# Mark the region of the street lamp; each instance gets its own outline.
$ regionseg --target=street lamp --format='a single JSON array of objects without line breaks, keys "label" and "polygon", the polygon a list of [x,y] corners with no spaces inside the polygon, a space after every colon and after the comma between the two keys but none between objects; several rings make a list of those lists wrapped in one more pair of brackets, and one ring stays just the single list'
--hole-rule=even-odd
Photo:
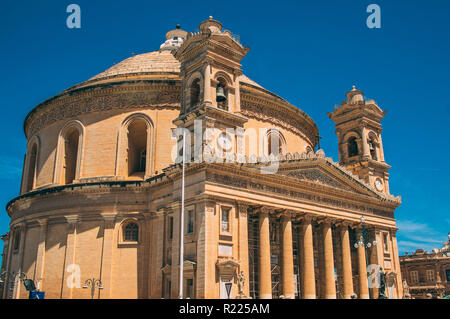
[{"label": "street lamp", "polygon": [[90,285],[91,289],[91,298],[93,299],[95,292],[95,287],[97,286],[99,290],[102,290],[103,288],[101,280],[99,279],[91,278],[93,279],[87,279],[84,283],[83,289],[87,289]]},{"label": "street lamp", "polygon": [[354,247],[357,248],[362,246],[366,248],[369,248],[376,245],[377,243],[376,239],[372,242],[370,241],[368,231],[365,226],[364,224],[365,220],[364,216],[361,216],[360,221],[361,219],[361,232],[360,237],[358,241],[354,243]]}]

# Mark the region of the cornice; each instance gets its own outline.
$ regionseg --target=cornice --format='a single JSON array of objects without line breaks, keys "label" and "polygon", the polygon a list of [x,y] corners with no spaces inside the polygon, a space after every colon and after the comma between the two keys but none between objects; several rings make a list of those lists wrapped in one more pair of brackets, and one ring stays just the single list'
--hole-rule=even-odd
[{"label": "cornice", "polygon": [[66,91],[42,103],[32,110],[27,116],[24,122],[24,127],[25,135],[29,138],[43,128],[57,121],[73,118],[81,114],[102,111],[127,108],[132,109],[148,108],[153,109],[167,109],[178,110],[181,97],[181,82],[172,80],[141,80],[137,81],[131,81],[111,83],[106,83],[84,87],[77,89]]}]

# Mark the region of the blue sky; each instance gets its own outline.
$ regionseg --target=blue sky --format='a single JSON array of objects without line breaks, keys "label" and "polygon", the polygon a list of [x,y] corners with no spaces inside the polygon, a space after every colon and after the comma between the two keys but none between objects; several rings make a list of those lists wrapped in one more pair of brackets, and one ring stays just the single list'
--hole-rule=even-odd
[{"label": "blue sky", "polygon": [[[383,141],[386,161],[392,166],[390,180],[391,193],[402,196],[403,203],[396,211],[400,254],[418,248],[430,249],[440,247],[450,229],[448,182],[450,175],[448,168],[450,129],[450,98],[446,96],[450,88],[450,2],[446,0],[412,1],[353,1],[208,1],[97,1],[93,0],[51,1],[19,1],[3,0],[0,21],[0,86],[2,115],[0,129],[3,136],[0,149],[0,203],[4,208],[8,201],[18,195],[26,143],[22,128],[25,116],[37,104],[71,86],[87,79],[132,55],[157,50],[164,39],[165,33],[179,23],[187,32],[196,30],[200,22],[212,16],[223,23],[224,27],[239,35],[242,43],[252,49],[243,61],[244,74],[305,111],[317,122],[322,138],[322,147],[328,155],[338,161],[337,144],[333,122],[325,115],[345,98],[345,92],[355,85],[387,111],[383,124]],[[81,29],[67,29],[66,24],[66,8],[71,2],[81,6]],[[381,7],[381,29],[368,29],[366,7],[373,2]],[[0,234],[8,231],[9,219],[4,209],[0,216]]]}]

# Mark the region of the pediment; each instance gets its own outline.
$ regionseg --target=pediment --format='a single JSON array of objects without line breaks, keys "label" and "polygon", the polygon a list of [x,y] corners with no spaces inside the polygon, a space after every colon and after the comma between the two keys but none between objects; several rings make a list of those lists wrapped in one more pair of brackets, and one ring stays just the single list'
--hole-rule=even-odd
[{"label": "pediment", "polygon": [[369,114],[372,114],[380,117],[381,119],[385,115],[385,111],[384,111],[373,101],[368,101],[363,103],[357,104],[348,104],[344,102],[342,105],[337,108],[332,112],[327,113],[331,119],[335,118],[348,116],[350,115],[355,116],[360,113],[366,116]]},{"label": "pediment", "polygon": [[295,178],[299,180],[315,183],[321,185],[335,188],[369,196],[378,198],[381,195],[356,176],[345,170],[332,164],[328,161],[324,159],[306,159],[299,161],[288,161],[280,162],[279,164],[278,174],[284,175]]},{"label": "pediment", "polygon": [[306,168],[308,169],[294,170],[286,172],[286,175],[297,178],[301,180],[305,180],[322,184],[339,188],[350,189],[348,186],[338,181],[319,169],[317,168]]},{"label": "pediment", "polygon": [[365,109],[370,112],[371,112],[380,116],[384,116],[385,112],[386,111],[381,110],[381,108],[373,102],[374,103],[370,103],[369,102],[365,103]]},{"label": "pediment", "polygon": [[219,43],[230,48],[231,49],[241,52],[242,54],[246,54],[249,49],[244,47],[231,36],[231,34],[226,34],[220,33],[222,34],[214,34],[211,36],[211,40]]},{"label": "pediment", "polygon": [[175,56],[177,59],[186,52],[189,52],[193,47],[197,46],[199,42],[200,42],[205,39],[204,38],[198,35],[199,36],[193,36],[187,39],[179,49],[175,52]]}]

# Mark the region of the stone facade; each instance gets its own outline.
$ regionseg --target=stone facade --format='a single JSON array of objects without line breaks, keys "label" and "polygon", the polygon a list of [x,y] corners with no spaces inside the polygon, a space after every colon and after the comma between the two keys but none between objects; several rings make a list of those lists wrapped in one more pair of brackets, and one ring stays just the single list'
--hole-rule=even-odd
[{"label": "stone facade", "polygon": [[[178,28],[169,32],[159,51],[134,56],[38,105],[26,116],[24,128],[28,141],[20,196],[9,201],[7,208],[11,221],[9,234],[5,237],[3,298],[26,298],[28,294],[17,275],[23,273],[51,298],[179,298],[180,236],[184,237],[183,296],[193,298],[351,298],[354,294],[359,298],[378,298],[378,290],[370,284],[373,274],[367,272],[369,263],[380,265],[395,278],[389,283],[388,298],[402,298],[400,265],[398,257],[394,211],[400,204],[400,198],[389,193],[385,156],[368,158],[366,152],[355,155],[351,162],[334,163],[322,150],[315,151],[319,129],[307,114],[243,75],[239,61],[249,52],[212,18],[201,24],[199,34],[188,33]],[[255,131],[257,143],[238,132],[225,156],[209,153],[215,161],[203,160],[186,164],[184,175],[185,182],[184,223],[181,228],[183,168],[173,160],[178,140],[172,137],[172,130],[179,127],[194,132],[195,121],[200,121],[202,131],[213,127],[223,134],[227,128]],[[380,108],[373,103],[356,102],[349,94],[347,101],[330,116],[336,123],[337,131],[348,130],[366,134],[360,145],[369,145],[371,129],[376,133],[378,151],[382,153]],[[92,296],[89,289],[82,289],[85,280],[100,279],[103,287]],[[267,140],[279,136],[279,146],[275,151]],[[363,110],[369,126],[359,121],[360,115],[356,109]],[[265,171],[270,163],[276,164],[277,170],[269,175]],[[375,182],[375,177],[383,177],[381,189]],[[377,245],[356,245],[361,239]],[[216,145],[222,142],[211,137],[206,141]],[[345,141],[338,133],[340,149]],[[240,154],[245,161],[227,160],[236,159]],[[343,117],[351,124],[341,125]],[[227,98],[219,100],[219,91]],[[349,116],[344,110],[354,110]]]}]

